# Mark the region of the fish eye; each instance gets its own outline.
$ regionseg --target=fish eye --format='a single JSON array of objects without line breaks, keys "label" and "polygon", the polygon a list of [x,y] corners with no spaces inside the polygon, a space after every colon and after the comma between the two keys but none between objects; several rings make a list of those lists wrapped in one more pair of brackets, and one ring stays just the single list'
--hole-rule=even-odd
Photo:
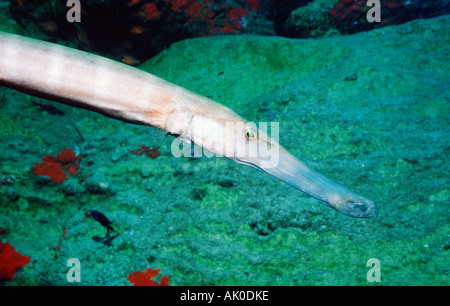
[{"label": "fish eye", "polygon": [[246,128],[244,131],[245,138],[248,140],[253,140],[257,138],[257,132],[250,128]]}]

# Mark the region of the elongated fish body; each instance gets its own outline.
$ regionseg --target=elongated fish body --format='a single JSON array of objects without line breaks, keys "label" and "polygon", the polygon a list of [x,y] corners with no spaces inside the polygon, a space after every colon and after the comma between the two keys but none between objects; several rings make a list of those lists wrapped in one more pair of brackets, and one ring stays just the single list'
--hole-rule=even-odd
[{"label": "elongated fish body", "polygon": [[110,117],[131,123],[149,125],[165,130],[170,129],[167,125],[169,115],[178,109],[183,109],[194,113],[197,108],[202,112],[202,107],[209,107],[212,103],[216,109],[232,112],[228,108],[201,96],[192,93],[183,88],[168,82],[149,73],[106,58],[66,47],[11,34],[0,32],[0,82],[9,87],[37,96],[74,106],[84,108],[98,112]]},{"label": "elongated fish body", "polygon": [[[312,196],[342,213],[354,217],[373,217],[378,214],[374,202],[351,191],[310,168],[290,154],[275,141],[227,107],[146,72],[106,58],[66,47],[7,33],[0,32],[0,84],[13,88],[26,93],[76,107],[88,109],[116,119],[131,123],[152,126],[181,137],[185,141],[190,141],[218,155],[227,157],[239,163],[257,168]],[[261,157],[264,146],[277,154],[276,163],[267,163]]]}]

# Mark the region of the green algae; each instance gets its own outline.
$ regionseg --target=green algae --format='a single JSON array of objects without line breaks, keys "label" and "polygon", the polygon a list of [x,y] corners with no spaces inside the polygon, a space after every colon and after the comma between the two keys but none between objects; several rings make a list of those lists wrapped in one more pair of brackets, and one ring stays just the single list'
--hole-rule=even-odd
[{"label": "green algae", "polygon": [[[149,129],[119,122],[82,110],[67,111],[66,116],[49,129],[49,117],[36,121],[24,116],[20,121],[4,111],[0,115],[6,124],[1,132],[3,157],[1,167],[2,175],[13,172],[22,174],[12,186],[0,186],[0,225],[8,229],[8,234],[0,239],[10,241],[20,252],[32,257],[32,263],[22,269],[9,284],[67,285],[65,260],[74,257],[81,259],[83,285],[126,285],[129,272],[159,267],[173,285],[377,285],[367,281],[367,260],[375,257],[381,261],[381,285],[448,285],[449,279],[448,162],[448,95],[449,63],[436,60],[447,55],[449,42],[448,16],[350,36],[302,40],[249,36],[201,38],[178,42],[140,67],[228,106],[252,121],[280,121],[280,142],[294,154],[330,177],[377,201],[381,215],[374,219],[351,219],[336,212],[265,174],[220,158],[176,159],[170,153],[171,138],[155,136]],[[79,174],[73,178],[80,188],[75,192],[64,192],[64,186],[49,182],[42,184],[31,171],[32,165],[49,152],[76,145],[83,154]],[[119,235],[109,247],[95,241],[93,237],[105,235],[105,228],[83,214],[90,209],[99,210],[110,218]],[[153,148],[160,145],[161,155],[155,159],[129,153],[143,145]],[[21,130],[34,140],[15,143],[4,135]],[[66,122],[75,122],[85,141],[74,135],[68,137]],[[2,107],[14,110],[13,100],[9,99]],[[58,242],[67,226],[67,233],[57,251]],[[94,188],[108,183],[111,189]],[[12,187],[17,200],[11,202]]]},{"label": "green algae", "polygon": [[0,132],[0,137],[3,139],[13,136],[14,137],[19,137],[23,136],[31,138],[36,138],[38,133],[26,127],[22,124],[19,116],[14,116],[10,114],[6,114],[2,113],[0,116],[0,121],[2,125]]}]

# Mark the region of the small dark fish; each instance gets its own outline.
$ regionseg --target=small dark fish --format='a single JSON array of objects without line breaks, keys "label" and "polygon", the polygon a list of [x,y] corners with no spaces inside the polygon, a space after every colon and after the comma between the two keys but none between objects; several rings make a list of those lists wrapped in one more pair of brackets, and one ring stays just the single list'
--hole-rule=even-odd
[{"label": "small dark fish", "polygon": [[110,233],[110,232],[114,230],[111,225],[112,223],[112,222],[108,220],[104,214],[95,210],[91,210],[90,213],[91,216],[103,226],[107,228],[107,232],[106,237],[108,237]]},{"label": "small dark fish", "polygon": [[38,103],[39,102],[32,101],[32,104],[40,108],[41,110],[46,112],[52,115],[56,115],[61,116],[65,115],[65,113],[57,108],[51,105],[47,105]]}]

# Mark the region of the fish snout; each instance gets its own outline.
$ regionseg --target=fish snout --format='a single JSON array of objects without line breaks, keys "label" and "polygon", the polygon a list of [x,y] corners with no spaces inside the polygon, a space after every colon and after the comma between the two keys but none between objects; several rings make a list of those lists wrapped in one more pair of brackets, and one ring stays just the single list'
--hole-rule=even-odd
[{"label": "fish snout", "polygon": [[366,198],[357,199],[345,199],[341,198],[336,201],[331,200],[327,203],[331,207],[340,212],[348,216],[359,218],[370,218],[378,216],[378,210],[374,201]]},{"label": "fish snout", "polygon": [[299,190],[317,199],[326,205],[334,209],[347,216],[359,218],[369,218],[376,217],[378,213],[375,202],[352,191],[311,168],[280,147],[278,164],[273,167],[262,167],[253,161],[253,165],[258,165],[261,170],[289,184]]}]

